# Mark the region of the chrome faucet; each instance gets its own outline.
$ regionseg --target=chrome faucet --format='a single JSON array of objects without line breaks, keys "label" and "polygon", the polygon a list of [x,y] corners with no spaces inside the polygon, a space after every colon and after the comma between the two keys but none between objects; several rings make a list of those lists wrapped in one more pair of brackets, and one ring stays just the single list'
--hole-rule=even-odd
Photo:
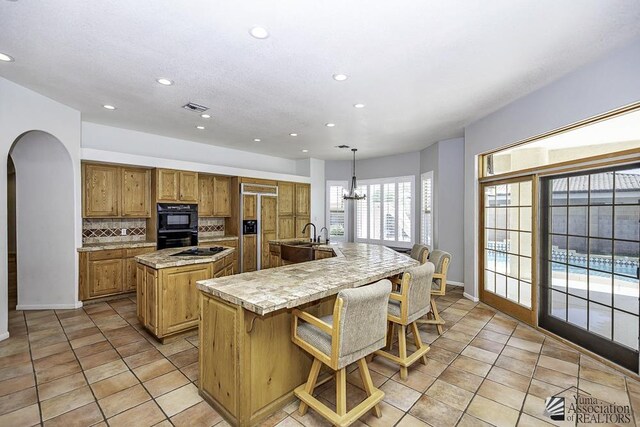
[{"label": "chrome faucet", "polygon": [[322,236],[323,229],[326,233],[326,235],[325,242],[328,243],[329,241],[329,233],[327,228],[326,227],[322,227],[320,230],[320,235]]},{"label": "chrome faucet", "polygon": [[313,228],[313,238],[312,242],[317,242],[316,226],[312,223],[307,223],[302,230],[303,235],[305,233],[308,226],[311,225]]}]

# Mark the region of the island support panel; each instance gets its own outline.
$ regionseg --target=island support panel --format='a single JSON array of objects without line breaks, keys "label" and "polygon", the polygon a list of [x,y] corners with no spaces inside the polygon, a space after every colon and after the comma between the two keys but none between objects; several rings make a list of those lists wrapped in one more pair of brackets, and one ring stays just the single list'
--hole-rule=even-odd
[{"label": "island support panel", "polygon": [[[253,426],[294,400],[293,389],[306,382],[313,359],[291,341],[291,310],[281,310],[264,316],[260,316],[201,291],[200,302],[201,313],[199,354],[200,372],[199,389],[202,396],[234,426]],[[335,296],[299,308],[318,316],[332,314]]]}]

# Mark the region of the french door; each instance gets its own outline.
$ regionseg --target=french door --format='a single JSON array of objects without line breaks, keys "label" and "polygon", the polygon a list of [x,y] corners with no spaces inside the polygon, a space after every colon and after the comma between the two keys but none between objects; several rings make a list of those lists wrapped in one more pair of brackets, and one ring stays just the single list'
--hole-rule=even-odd
[{"label": "french door", "polygon": [[484,183],[481,187],[481,225],[482,235],[480,251],[483,255],[481,259],[480,296],[482,301],[500,310],[529,324],[535,324],[536,310],[535,273],[535,240],[536,224],[534,220],[537,202],[535,197],[537,184],[534,176]]},{"label": "french door", "polygon": [[640,321],[639,317],[640,231],[640,164],[540,178],[541,196],[540,295],[539,325],[544,328],[637,373],[639,360],[638,345]]}]

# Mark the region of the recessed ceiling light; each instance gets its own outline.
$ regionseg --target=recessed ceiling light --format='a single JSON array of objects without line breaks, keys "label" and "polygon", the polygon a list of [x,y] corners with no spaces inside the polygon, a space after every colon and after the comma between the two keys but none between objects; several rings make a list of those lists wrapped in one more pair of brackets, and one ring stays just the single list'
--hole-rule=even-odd
[{"label": "recessed ceiling light", "polygon": [[339,81],[344,81],[348,79],[348,76],[345,74],[334,74],[333,77],[334,80]]},{"label": "recessed ceiling light", "polygon": [[211,116],[208,114],[201,114],[201,117],[207,119],[209,119]]},{"label": "recessed ceiling light", "polygon": [[326,123],[325,126],[328,127],[335,127],[335,124],[333,123]]},{"label": "recessed ceiling light", "polygon": [[200,130],[204,130],[206,128],[203,126],[196,126],[196,128]]},{"label": "recessed ceiling light", "polygon": [[254,138],[253,141],[256,142],[261,142],[261,139],[259,138]]},{"label": "recessed ceiling light", "polygon": [[293,137],[297,137],[299,135],[296,133],[290,133],[289,135]]},{"label": "recessed ceiling light", "polygon": [[171,80],[166,78],[159,78],[156,80],[160,85],[170,86],[174,84],[174,81]]},{"label": "recessed ceiling light", "polygon": [[353,105],[356,108],[364,108],[365,106],[366,105],[361,103],[357,103]]},{"label": "recessed ceiling light", "polygon": [[107,104],[106,104],[102,106],[104,107],[102,108],[104,108],[108,110],[115,110],[116,108],[115,106]]},{"label": "recessed ceiling light", "polygon": [[249,31],[252,37],[259,39],[265,39],[269,37],[269,33],[266,29],[262,27],[257,26],[252,28]]},{"label": "recessed ceiling light", "polygon": [[14,60],[14,58],[9,55],[4,53],[0,53],[0,61],[7,62],[13,62]]},{"label": "recessed ceiling light", "polygon": [[302,153],[306,153],[310,150],[304,149],[300,151],[304,152]]}]

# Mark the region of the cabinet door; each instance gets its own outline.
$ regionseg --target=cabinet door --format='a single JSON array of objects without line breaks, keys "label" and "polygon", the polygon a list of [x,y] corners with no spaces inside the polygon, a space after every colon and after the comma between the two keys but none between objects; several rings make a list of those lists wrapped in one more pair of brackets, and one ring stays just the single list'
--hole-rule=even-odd
[{"label": "cabinet door", "polygon": [[257,195],[243,195],[243,220],[257,220]]},{"label": "cabinet door", "polygon": [[147,218],[151,216],[151,171],[146,169],[122,167],[121,169],[121,216],[128,217]]},{"label": "cabinet door", "polygon": [[243,252],[242,254],[243,272],[248,272],[257,270],[257,235],[244,235],[243,238]]},{"label": "cabinet door", "polygon": [[310,184],[295,184],[295,216],[301,216],[310,217]]},{"label": "cabinet door", "polygon": [[156,196],[159,202],[177,202],[179,199],[179,188],[178,184],[179,180],[179,176],[178,171],[167,169],[156,169]]},{"label": "cabinet door", "polygon": [[137,281],[138,264],[134,257],[140,255],[147,253],[153,252],[157,249],[154,247],[149,247],[147,248],[140,248],[126,249],[124,257],[124,277],[123,292],[129,292],[137,290]]},{"label": "cabinet door", "polygon": [[179,174],[179,199],[181,202],[194,203],[198,203],[198,173],[194,172],[180,171]]},{"label": "cabinet door", "polygon": [[234,272],[240,271],[239,270],[239,266],[238,262],[239,254],[238,244],[238,240],[234,239],[231,239],[227,240],[221,240],[214,243],[217,245],[231,247],[235,248],[236,249],[233,254],[233,268]]},{"label": "cabinet door", "polygon": [[199,187],[198,192],[198,215],[201,217],[210,217],[214,216],[214,177],[209,175],[202,175],[200,174],[198,178]]},{"label": "cabinet door", "polygon": [[119,213],[120,191],[118,167],[102,165],[87,164],[83,165],[84,178],[83,182],[84,186],[83,199],[84,217],[95,217],[99,218],[112,217],[117,217]]},{"label": "cabinet door", "polygon": [[312,229],[312,227],[308,227],[305,233],[301,233],[305,225],[306,224],[310,222],[310,218],[308,217],[296,217],[295,222],[295,237],[298,238],[310,238],[310,232]]},{"label": "cabinet door", "polygon": [[216,176],[213,181],[214,185],[214,192],[213,197],[214,201],[213,208],[213,216],[220,217],[231,217],[230,192],[231,183],[229,177],[224,177]]},{"label": "cabinet door", "polygon": [[167,269],[161,271],[162,299],[162,321],[161,334],[164,335],[175,333],[197,326],[199,317],[199,295],[196,285],[197,281],[211,278],[211,265],[197,265],[190,267],[180,267]]},{"label": "cabinet door", "polygon": [[267,197],[263,196],[261,199],[261,269],[269,268],[270,263],[269,250],[269,241],[277,239],[277,198],[273,197]]},{"label": "cabinet door", "polygon": [[123,288],[123,261],[121,257],[116,259],[109,259],[93,261],[89,261],[88,265],[89,271],[89,297],[97,297],[122,292]]},{"label": "cabinet door", "polygon": [[294,215],[294,184],[290,182],[278,182],[278,212],[280,216],[289,216]]},{"label": "cabinet door", "polygon": [[154,335],[158,335],[158,313],[160,303],[160,299],[158,297],[158,271],[150,268],[145,268],[145,293],[146,299],[145,326],[151,330]]},{"label": "cabinet door", "polygon": [[280,239],[291,239],[296,237],[295,232],[295,225],[294,221],[295,221],[294,217],[280,217],[278,220],[279,225],[278,230],[278,235]]},{"label": "cabinet door", "polygon": [[145,268],[143,265],[136,263],[136,304],[138,320],[142,325],[146,325],[146,306],[147,302],[146,297],[146,281]]}]

